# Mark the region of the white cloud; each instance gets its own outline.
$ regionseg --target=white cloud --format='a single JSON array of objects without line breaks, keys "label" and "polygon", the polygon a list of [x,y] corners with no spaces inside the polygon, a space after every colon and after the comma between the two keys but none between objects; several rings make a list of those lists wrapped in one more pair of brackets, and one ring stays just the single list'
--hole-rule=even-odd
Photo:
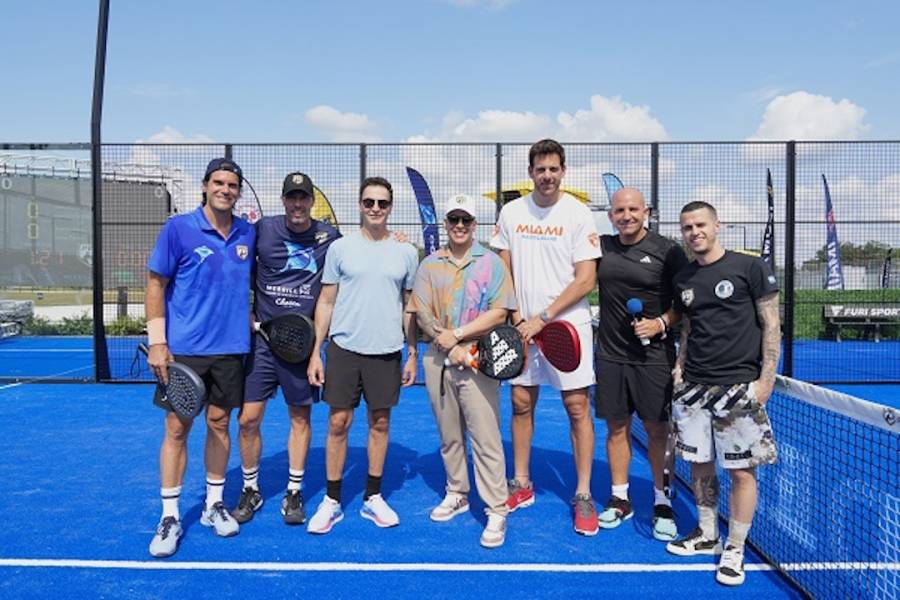
[{"label": "white cloud", "polygon": [[376,142],[381,140],[375,135],[377,124],[364,114],[348,112],[342,112],[333,107],[326,105],[318,105],[306,111],[305,118],[308,123],[326,135],[334,142]]},{"label": "white cloud", "polygon": [[748,139],[752,141],[779,140],[856,140],[869,131],[870,126],[863,122],[866,113],[865,109],[846,99],[836,102],[829,97],[798,91],[790,94],[777,96],[767,105],[762,121],[754,135]]},{"label": "white cloud", "polygon": [[159,144],[216,143],[211,137],[203,133],[189,135],[185,135],[170,125],[165,125],[161,130],[153,134],[146,139],[139,139],[134,143],[141,144]]},{"label": "white cloud", "polygon": [[661,141],[669,139],[664,126],[650,114],[650,107],[631,105],[618,97],[610,98],[596,95],[591,97],[589,108],[577,110],[574,114],[559,112],[555,118],[545,114],[494,109],[480,111],[475,117],[468,117],[457,111],[451,111],[444,116],[440,133],[434,135],[427,132],[408,138],[409,142],[436,141],[461,142],[528,142],[545,137],[552,137],[564,142],[588,141],[595,142]]}]

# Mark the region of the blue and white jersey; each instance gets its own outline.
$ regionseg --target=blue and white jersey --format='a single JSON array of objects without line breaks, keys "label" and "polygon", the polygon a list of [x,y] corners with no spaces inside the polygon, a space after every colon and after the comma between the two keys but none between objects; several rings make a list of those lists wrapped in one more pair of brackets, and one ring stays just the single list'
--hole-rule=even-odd
[{"label": "blue and white jersey", "polygon": [[149,270],[169,280],[165,293],[166,334],[170,351],[176,355],[201,356],[248,353],[250,349],[250,283],[256,236],[254,227],[242,219],[233,219],[229,235],[225,240],[209,222],[200,206],[193,212],[172,217],[165,224],[159,234],[147,265]]},{"label": "blue and white jersey", "polygon": [[257,222],[257,260],[254,281],[255,302],[254,307],[257,319],[263,322],[288,312],[299,313],[312,317],[321,286],[322,270],[324,266],[326,253],[333,242],[342,236],[337,229],[321,221],[312,220],[311,225],[305,232],[299,233],[292,231],[287,227],[284,215],[265,217]]}]

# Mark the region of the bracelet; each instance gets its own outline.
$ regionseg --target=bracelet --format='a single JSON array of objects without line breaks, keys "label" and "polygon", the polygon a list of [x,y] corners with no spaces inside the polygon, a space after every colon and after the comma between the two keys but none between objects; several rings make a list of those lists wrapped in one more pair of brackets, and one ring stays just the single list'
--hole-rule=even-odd
[{"label": "bracelet", "polygon": [[166,332],[166,319],[163,317],[157,317],[147,321],[148,342],[150,346],[167,343]]},{"label": "bracelet", "polygon": [[514,327],[517,327],[526,322],[526,319],[522,318],[521,320],[514,325]]},{"label": "bracelet", "polygon": [[662,316],[658,316],[656,319],[662,326],[662,330],[660,334],[660,339],[663,340],[667,338],[667,332],[668,328],[666,323]]}]

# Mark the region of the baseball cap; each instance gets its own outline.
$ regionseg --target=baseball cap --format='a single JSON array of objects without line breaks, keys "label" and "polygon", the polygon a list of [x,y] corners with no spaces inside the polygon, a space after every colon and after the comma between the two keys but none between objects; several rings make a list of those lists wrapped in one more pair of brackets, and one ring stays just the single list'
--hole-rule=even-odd
[{"label": "baseball cap", "polygon": [[213,172],[221,170],[232,172],[238,176],[239,182],[243,183],[243,176],[241,168],[233,160],[226,158],[215,158],[208,163],[203,181],[207,181]]},{"label": "baseball cap", "polygon": [[455,194],[450,197],[446,204],[444,215],[445,217],[454,211],[461,211],[474,218],[478,218],[475,212],[475,202],[473,198],[464,194]]},{"label": "baseball cap", "polygon": [[292,192],[298,191],[302,192],[311,197],[313,196],[313,185],[309,177],[303,173],[299,172],[293,172],[286,176],[283,183],[282,196],[284,196]]}]

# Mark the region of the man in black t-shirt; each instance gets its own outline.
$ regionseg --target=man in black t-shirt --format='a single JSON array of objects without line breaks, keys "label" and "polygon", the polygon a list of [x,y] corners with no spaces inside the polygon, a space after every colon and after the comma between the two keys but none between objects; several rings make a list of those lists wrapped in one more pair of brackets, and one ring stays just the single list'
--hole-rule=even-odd
[{"label": "man in black t-shirt", "polygon": [[682,209],[680,219],[681,233],[696,259],[675,276],[675,304],[684,315],[681,342],[674,372],[673,418],[678,434],[677,450],[684,459],[692,463],[692,483],[698,507],[699,526],[688,535],[667,545],[669,552],[679,555],[716,554],[722,550],[717,529],[719,485],[713,457],[717,457],[720,466],[728,471],[731,482],[730,515],[728,537],[718,565],[716,580],[729,586],[744,582],[743,549],[757,503],[756,465],[775,462],[776,450],[771,426],[764,407],[773,390],[780,351],[780,333],[777,280],[762,259],[724,250],[716,238],[720,227],[715,209],[705,202],[691,202]]},{"label": "man in black t-shirt", "polygon": [[[634,188],[621,188],[613,197],[609,217],[618,234],[601,236],[603,256],[598,265],[600,319],[597,342],[595,404],[597,416],[606,420],[608,432],[606,446],[612,484],[612,495],[598,518],[601,528],[613,529],[634,515],[630,500],[628,479],[631,456],[630,429],[632,414],[637,412],[648,434],[649,457],[654,479],[654,505],[653,534],[656,539],[670,541],[675,539],[677,531],[670,501],[662,491],[662,469],[672,392],[671,373],[675,358],[674,339],[666,333],[681,316],[673,308],[672,278],[688,261],[683,251],[677,244],[643,227],[649,213],[641,192]],[[642,306],[640,313],[633,315],[628,308],[638,300]]]}]

